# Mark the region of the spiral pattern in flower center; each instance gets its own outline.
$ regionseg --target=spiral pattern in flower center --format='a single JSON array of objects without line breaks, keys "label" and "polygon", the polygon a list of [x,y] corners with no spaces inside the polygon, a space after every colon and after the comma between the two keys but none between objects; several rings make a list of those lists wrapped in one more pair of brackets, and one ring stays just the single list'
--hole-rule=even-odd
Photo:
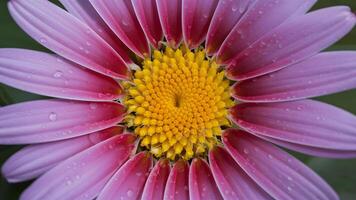
[{"label": "spiral pattern in flower center", "polygon": [[172,160],[179,158],[190,159],[205,153],[211,148],[219,143],[219,138],[223,127],[231,125],[227,118],[228,110],[234,103],[230,96],[229,87],[231,82],[226,79],[224,73],[215,62],[207,59],[204,49],[193,52],[183,47],[176,50],[167,47],[163,52],[155,50],[153,54],[153,58],[148,58],[143,61],[142,69],[135,72],[133,83],[125,83],[127,94],[123,102],[128,108],[129,114],[125,120],[128,124],[141,139],[141,146],[149,149],[151,153],[158,157],[166,157]]}]

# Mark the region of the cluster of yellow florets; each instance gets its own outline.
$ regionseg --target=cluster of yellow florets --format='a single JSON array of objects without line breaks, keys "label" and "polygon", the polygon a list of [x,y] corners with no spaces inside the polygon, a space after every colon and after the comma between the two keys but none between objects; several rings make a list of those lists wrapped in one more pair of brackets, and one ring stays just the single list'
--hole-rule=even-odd
[{"label": "cluster of yellow florets", "polygon": [[221,127],[230,125],[227,116],[228,108],[232,106],[233,102],[230,97],[229,88],[230,81],[225,78],[224,71],[219,70],[218,65],[213,61],[207,60],[205,52],[201,50],[193,52],[185,48],[174,50],[168,47],[163,52],[155,50],[153,54],[153,59],[148,58],[143,61],[142,70],[137,70],[134,74],[134,78],[133,83],[126,83],[124,84],[127,91],[127,95],[123,102],[128,108],[129,114],[126,119],[127,124],[133,128],[135,133],[141,138],[141,146],[149,149],[151,153],[158,157],[164,156],[173,160],[177,158],[191,159],[193,157],[204,153],[218,143],[217,136],[221,135]]}]

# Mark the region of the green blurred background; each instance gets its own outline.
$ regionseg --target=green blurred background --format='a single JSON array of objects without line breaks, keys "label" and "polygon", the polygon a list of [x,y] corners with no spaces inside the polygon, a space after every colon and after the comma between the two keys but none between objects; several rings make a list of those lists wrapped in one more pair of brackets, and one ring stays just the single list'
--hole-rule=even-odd
[{"label": "green blurred background", "polygon": [[[327,159],[311,157],[292,152],[297,157],[313,169],[327,181],[339,194],[342,200],[356,200],[356,159],[342,160]],[[25,34],[14,22],[9,15],[5,0],[0,0],[0,48],[11,47],[32,49],[44,51],[48,51]],[[0,84],[0,106],[4,106],[10,104],[38,99],[47,98],[28,93]],[[356,90],[345,92],[318,98],[317,99],[345,109],[356,114]],[[10,184],[0,176],[0,200],[14,200],[18,199],[19,195],[30,183]],[[356,50],[356,27],[352,32],[328,50]],[[356,11],[356,0],[320,0],[313,9],[330,6],[339,5],[347,5],[351,7],[353,11]],[[20,146],[0,146],[0,165],[12,154],[17,150],[21,148]]]}]

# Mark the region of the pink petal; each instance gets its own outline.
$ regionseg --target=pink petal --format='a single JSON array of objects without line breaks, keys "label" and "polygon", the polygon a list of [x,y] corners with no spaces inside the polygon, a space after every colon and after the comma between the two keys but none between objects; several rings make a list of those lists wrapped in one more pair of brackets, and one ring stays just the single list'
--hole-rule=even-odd
[{"label": "pink petal", "polygon": [[22,29],[28,33],[33,38],[44,46],[58,54],[85,67],[106,75],[117,78],[128,78],[129,74],[128,68],[122,59],[104,40],[85,24],[65,11],[48,1],[39,1],[18,0],[14,1],[10,1],[8,4],[9,9],[12,16]]},{"label": "pink petal", "polygon": [[0,108],[0,144],[20,144],[37,143],[55,141],[76,137],[104,129],[113,126],[121,121],[125,112],[124,108],[121,104],[115,103],[95,103],[74,101],[54,100],[40,100],[36,101],[21,103]]},{"label": "pink petal", "polygon": [[166,38],[166,39],[171,46],[177,48],[179,45],[182,39],[182,0],[156,0],[158,12],[163,31]]},{"label": "pink petal", "polygon": [[65,60],[58,56],[30,50],[16,49],[0,49],[0,78],[2,83],[30,92],[37,93],[43,95],[61,98],[80,100],[85,100],[102,101],[118,99],[122,93],[122,89],[116,81],[110,78],[88,70],[72,62]]},{"label": "pink petal", "polygon": [[217,0],[183,0],[182,20],[183,32],[183,36],[186,44],[191,48],[197,48],[205,39],[209,26],[215,10],[219,1]]},{"label": "pink petal", "polygon": [[215,180],[224,200],[234,200],[238,199],[243,200],[262,200],[272,199],[269,195],[260,188],[239,166],[228,153],[226,150],[221,147],[216,147],[209,152],[209,157],[210,167]]},{"label": "pink petal", "polygon": [[133,52],[142,57],[149,54],[149,48],[147,40],[143,31],[135,15],[134,9],[132,5],[131,0],[122,0],[118,1],[112,0],[108,0],[104,1],[100,0],[90,0],[91,3],[96,10],[112,30],[120,39],[126,46],[130,48]]},{"label": "pink petal", "polygon": [[102,189],[112,175],[129,157],[135,148],[135,137],[131,134],[124,134],[122,135],[115,136],[88,149],[72,157],[61,163],[38,179],[22,194],[21,199],[26,200],[61,199],[94,199]]},{"label": "pink petal", "polygon": [[244,15],[248,9],[248,8],[252,6],[255,0],[244,0],[234,1],[224,0],[220,0],[213,16],[209,27],[206,39],[206,49],[208,54],[211,55],[215,54],[219,49],[221,45],[233,28],[240,20]]},{"label": "pink petal", "polygon": [[133,63],[130,57],[131,52],[126,46],[111,30],[96,11],[89,1],[77,0],[59,0],[64,6],[68,11],[70,13],[85,23],[91,28],[113,48],[122,58],[128,65]]},{"label": "pink petal", "polygon": [[335,150],[344,150],[356,152],[356,117],[349,113],[340,109],[327,104],[311,100],[306,100],[302,101],[281,103],[259,104],[246,103],[237,105],[231,109],[231,118],[238,126],[252,133],[284,141],[307,146]]},{"label": "pink petal", "polygon": [[233,86],[234,97],[241,101],[256,102],[271,102],[292,100],[318,96],[342,91],[350,89],[356,88],[356,52],[329,52],[319,54],[304,61],[270,74],[239,82]]},{"label": "pink petal", "polygon": [[257,1],[248,9],[243,17],[234,27],[231,32],[226,38],[221,47],[217,55],[218,59],[218,62],[228,64],[232,59],[238,55],[244,50],[273,29],[287,20],[296,16],[305,14],[314,4],[317,0],[281,0],[277,1],[273,0],[265,0],[261,1]]},{"label": "pink petal", "polygon": [[202,200],[206,199],[213,200],[221,200],[223,199],[218,189],[211,172],[208,164],[203,160],[199,158],[193,160],[191,166],[190,165],[189,180],[189,186],[190,200]]},{"label": "pink petal", "polygon": [[131,159],[122,167],[116,172],[99,195],[97,199],[100,200],[126,199],[140,199],[144,185],[146,181],[148,173],[152,167],[152,158],[149,154],[145,152],[141,152]]},{"label": "pink petal", "polygon": [[298,144],[284,141],[256,134],[255,135],[265,140],[273,143],[291,150],[299,152],[313,156],[331,158],[341,159],[350,158],[355,158],[356,156],[356,151],[348,150],[339,150],[327,149],[309,146],[303,145]]},{"label": "pink petal", "polygon": [[114,127],[107,129],[87,135],[76,138],[54,142],[27,146],[22,149],[10,157],[5,163],[2,168],[2,172],[5,178],[10,182],[20,182],[36,178],[51,169],[57,165],[61,162],[74,155],[102,141],[107,139],[113,135],[119,134],[123,131],[123,127]]},{"label": "pink petal", "polygon": [[168,160],[163,159],[157,162],[150,174],[145,185],[141,199],[144,200],[163,199],[164,195],[164,192],[166,184],[170,171],[170,165]]},{"label": "pink petal", "polygon": [[176,162],[175,163],[169,175],[164,195],[164,200],[189,200],[189,191],[188,187],[189,181],[188,183],[189,177],[189,166],[188,162],[181,160],[180,160]]},{"label": "pink petal", "polygon": [[159,43],[162,39],[163,37],[163,33],[161,25],[159,19],[156,2],[155,0],[132,0],[132,2],[137,18],[141,25],[146,35],[150,42],[155,48],[159,48]]},{"label": "pink petal", "polygon": [[301,162],[288,154],[270,144],[265,142],[246,132],[234,129],[228,129],[223,136],[223,141],[227,149],[235,160],[251,178],[255,180],[259,185],[275,199],[291,200],[298,199],[313,199],[324,200],[338,199],[337,195],[330,186],[325,183],[319,176]]},{"label": "pink petal", "polygon": [[302,16],[291,19],[267,34],[265,36],[235,57],[227,69],[227,73],[228,77],[234,80],[242,80],[255,77],[261,75],[281,69],[287,66],[301,61],[317,53],[337,41],[350,31],[355,24],[356,18],[348,7],[340,6],[318,10]]}]

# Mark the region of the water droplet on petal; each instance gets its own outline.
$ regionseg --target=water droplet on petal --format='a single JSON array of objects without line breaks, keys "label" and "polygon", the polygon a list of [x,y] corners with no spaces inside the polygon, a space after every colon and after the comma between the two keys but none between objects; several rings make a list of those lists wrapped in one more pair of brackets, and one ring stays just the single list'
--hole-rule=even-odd
[{"label": "water droplet on petal", "polygon": [[132,190],[128,190],[127,192],[127,196],[130,197],[134,196],[133,195],[133,191]]},{"label": "water droplet on petal", "polygon": [[97,107],[98,106],[97,103],[91,103],[89,104],[90,108],[90,109],[95,110]]},{"label": "water droplet on petal", "polygon": [[293,189],[289,186],[286,188],[289,189],[287,190],[291,192],[292,190]]},{"label": "water droplet on petal", "polygon": [[40,42],[44,44],[48,42],[47,41],[45,38],[40,38]]},{"label": "water droplet on petal", "polygon": [[72,184],[72,181],[71,180],[67,180],[66,182],[66,186],[67,184],[68,186]]},{"label": "water droplet on petal", "polygon": [[249,151],[246,149],[245,149],[242,151],[246,154],[249,154]]},{"label": "water droplet on petal", "polygon": [[52,121],[56,121],[57,119],[57,114],[53,112],[52,111],[49,115],[49,120]]},{"label": "water droplet on petal", "polygon": [[128,22],[124,20],[122,20],[122,24],[125,26],[128,26]]},{"label": "water droplet on petal", "polygon": [[53,75],[54,78],[61,78],[63,74],[63,72],[58,70],[59,71],[56,71]]}]

